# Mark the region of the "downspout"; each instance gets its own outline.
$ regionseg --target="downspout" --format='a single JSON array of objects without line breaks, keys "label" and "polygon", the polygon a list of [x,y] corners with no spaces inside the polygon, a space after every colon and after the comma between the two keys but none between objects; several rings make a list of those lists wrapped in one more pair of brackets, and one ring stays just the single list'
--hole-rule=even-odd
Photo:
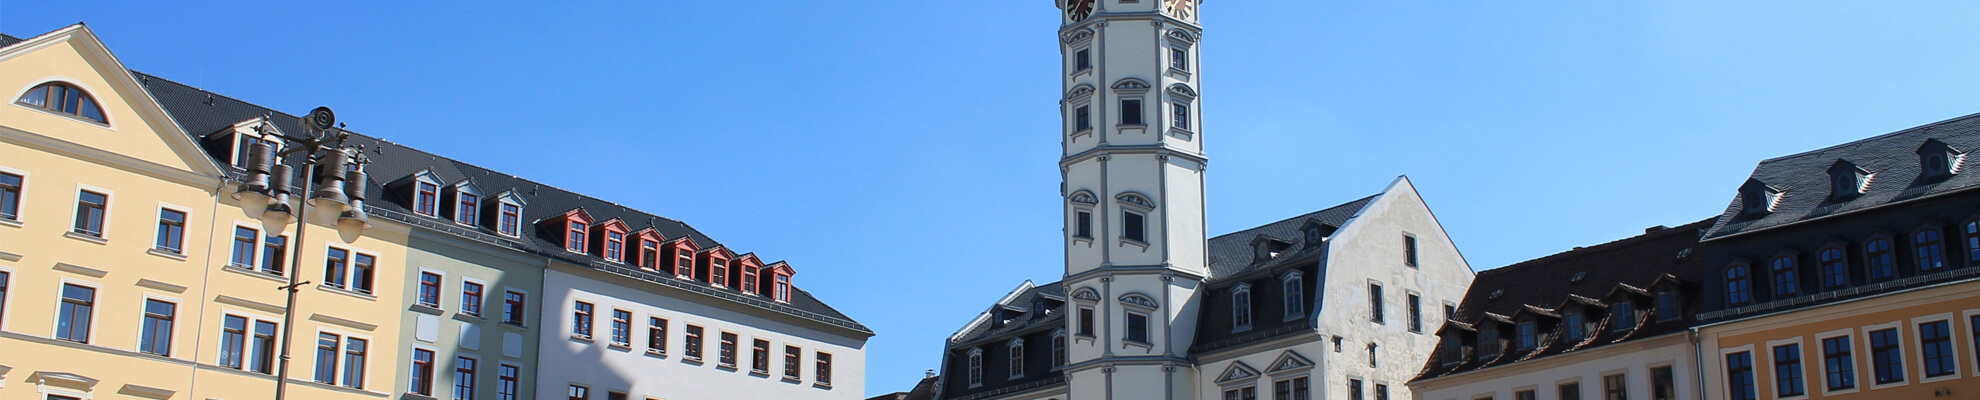
[{"label": "downspout", "polygon": [[1707,390],[1705,383],[1705,376],[1702,347],[1700,343],[1699,329],[1696,327],[1687,328],[1687,334],[1694,351],[1694,373],[1696,377],[1694,384],[1698,393],[1698,399],[1706,399]]},{"label": "downspout", "polygon": [[[220,222],[218,211],[221,201],[219,197],[224,193],[227,186],[232,180],[224,174],[218,178],[219,183],[214,190],[214,197],[213,206],[209,213],[209,232],[207,236],[209,247],[206,253],[206,260],[203,265],[211,266],[217,243],[213,240]],[[206,299],[212,285],[210,281],[212,268],[202,268],[200,298]],[[198,355],[201,348],[201,344],[206,342],[204,335],[205,324],[195,324],[193,355]],[[201,367],[195,360],[188,377],[187,393],[197,393],[197,378]],[[206,315],[206,307],[209,301],[199,301],[199,314],[203,319]]]}]

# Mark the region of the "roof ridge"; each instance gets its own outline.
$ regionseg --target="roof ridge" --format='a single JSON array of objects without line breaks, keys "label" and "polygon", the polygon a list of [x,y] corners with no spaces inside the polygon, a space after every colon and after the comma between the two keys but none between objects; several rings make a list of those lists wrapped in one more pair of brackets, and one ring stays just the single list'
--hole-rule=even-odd
[{"label": "roof ridge", "polygon": [[1296,220],[1304,218],[1310,218],[1316,214],[1336,209],[1351,204],[1374,198],[1380,196],[1380,192],[1352,200],[1317,210],[1299,214],[1292,217],[1276,220],[1216,236],[1209,238],[1211,240],[1224,238],[1236,235],[1259,228],[1268,226],[1284,222]]},{"label": "roof ridge", "polygon": [[1879,135],[1838,144],[1813,150],[1805,151],[1761,160],[1758,164],[1764,164],[1776,161],[1794,158],[1802,156],[1821,153],[1836,149],[1847,147],[1925,129],[1932,128],[1951,123],[1980,117],[1980,112],[1969,114],[1898,130]]},{"label": "roof ridge", "polygon": [[1581,246],[1568,250],[1495,268],[1484,270],[1477,274],[1481,276],[1489,274],[1510,273],[1511,269],[1534,265],[1544,261],[1549,261],[1573,255],[1602,250],[1635,242],[1660,238],[1670,234],[1679,234],[1685,227],[1697,226],[1697,229],[1706,229],[1711,227],[1713,223],[1717,221],[1718,215],[1704,220],[1684,224],[1674,227],[1666,227],[1660,230],[1622,238],[1599,244],[1587,246]]}]

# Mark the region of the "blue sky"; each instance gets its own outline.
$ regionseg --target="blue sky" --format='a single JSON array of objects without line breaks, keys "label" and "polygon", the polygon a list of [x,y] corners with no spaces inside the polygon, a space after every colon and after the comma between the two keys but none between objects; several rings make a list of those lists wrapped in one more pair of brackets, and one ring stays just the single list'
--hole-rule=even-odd
[{"label": "blue sky", "polygon": [[[1026,278],[1047,283],[1062,275],[1057,170],[1058,22],[1051,1],[981,2],[622,2],[606,3],[248,2],[166,6],[158,2],[15,2],[0,3],[0,32],[27,37],[85,20],[129,67],[293,113],[328,104],[355,130],[685,221],[735,248],[793,262],[797,283],[880,333],[869,344],[868,393],[906,390],[939,360],[942,340]],[[1758,160],[1800,152],[1980,111],[1979,2],[1448,2],[1210,1],[1200,9],[1206,31],[1201,58],[1211,235],[1254,226],[1373,194],[1398,175],[1410,175],[1474,269],[1486,269],[1715,215]]]}]

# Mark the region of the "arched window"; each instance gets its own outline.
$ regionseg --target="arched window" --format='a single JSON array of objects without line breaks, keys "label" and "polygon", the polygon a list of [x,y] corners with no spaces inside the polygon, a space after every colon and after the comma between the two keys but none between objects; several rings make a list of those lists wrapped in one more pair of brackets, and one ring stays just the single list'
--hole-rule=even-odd
[{"label": "arched window", "polygon": [[1303,279],[1302,274],[1296,272],[1286,275],[1282,280],[1284,299],[1285,320],[1295,319],[1304,316],[1303,285]]},{"label": "arched window", "polygon": [[1726,301],[1729,306],[1741,305],[1752,301],[1751,284],[1748,271],[1746,265],[1737,265],[1727,269],[1725,273],[1726,283]]},{"label": "arched window", "polygon": [[70,84],[59,82],[49,82],[37,86],[30,90],[18,100],[18,103],[42,108],[107,124],[107,120],[99,105],[90,94]]},{"label": "arched window", "polygon": [[1013,378],[1022,377],[1025,371],[1024,343],[1022,339],[1015,339],[1008,345],[1009,359],[1009,377]]},{"label": "arched window", "polygon": [[1067,363],[1066,333],[1061,329],[1053,333],[1052,341],[1053,367],[1064,367]]},{"label": "arched window", "polygon": [[1776,298],[1791,296],[1798,293],[1798,275],[1794,256],[1783,256],[1773,259],[1770,263],[1770,274],[1772,278],[1773,294]]},{"label": "arched window", "polygon": [[982,352],[981,348],[975,348],[970,351],[968,355],[968,363],[967,367],[968,373],[968,383],[972,388],[983,385],[982,362]]},{"label": "arched window", "polygon": [[1232,291],[1233,313],[1233,330],[1243,330],[1248,329],[1252,326],[1251,307],[1251,293],[1248,285],[1239,285]]},{"label": "arched window", "polygon": [[1914,243],[1919,272],[1923,273],[1937,270],[1945,267],[1944,246],[1941,231],[1937,228],[1926,228],[1914,233]]},{"label": "arched window", "polygon": [[1895,263],[1890,239],[1880,237],[1865,242],[1866,270],[1869,281],[1878,281],[1895,277]]},{"label": "arched window", "polygon": [[1847,263],[1845,257],[1844,250],[1840,247],[1832,247],[1821,250],[1818,256],[1819,260],[1822,286],[1824,290],[1837,288],[1847,285],[1848,281]]}]

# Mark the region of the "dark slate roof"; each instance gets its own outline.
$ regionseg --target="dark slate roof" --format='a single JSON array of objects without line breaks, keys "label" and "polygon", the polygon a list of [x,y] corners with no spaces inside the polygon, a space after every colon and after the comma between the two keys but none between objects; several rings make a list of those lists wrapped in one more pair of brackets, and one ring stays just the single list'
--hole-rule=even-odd
[{"label": "dark slate roof", "polygon": [[[976,343],[988,341],[992,342],[1012,338],[1038,327],[1049,326],[1062,326],[1065,312],[1059,307],[1054,307],[1043,310],[1035,309],[1033,305],[1041,303],[1041,298],[1047,303],[1062,305],[1066,299],[1062,282],[1053,282],[1047,284],[1035,286],[1013,296],[1007,301],[994,304],[989,311],[991,319],[955,336],[952,347],[969,347]],[[1001,317],[1010,321],[1000,325],[995,320]]]},{"label": "dark slate roof", "polygon": [[[1754,170],[1749,181],[1757,181],[1782,192],[1773,211],[1758,218],[1741,217],[1742,206],[1738,194],[1706,235],[1707,240],[1766,229],[1818,218],[1855,212],[1888,204],[1935,196],[1980,186],[1980,171],[1974,171],[1977,162],[1971,152],[1980,148],[1980,114],[1972,114],[1822,149],[1763,161]],[[1916,151],[1930,139],[1937,139],[1966,154],[1952,177],[1939,182],[1920,182],[1920,160]],[[1840,202],[1830,200],[1831,186],[1828,170],[1839,160],[1846,160],[1875,175],[1862,195]]]},{"label": "dark slate roof", "polygon": [[[546,237],[526,226],[521,240],[499,236],[486,227],[465,227],[444,219],[428,217],[411,212],[405,196],[388,193],[383,185],[428,169],[447,185],[469,179],[489,198],[510,190],[527,202],[522,220],[531,223],[581,208],[599,222],[622,219],[634,233],[650,226],[670,240],[686,236],[705,250],[721,244],[683,222],[636,210],[610,201],[598,199],[352,131],[346,144],[362,146],[371,163],[365,167],[369,175],[367,209],[372,215],[507,248],[553,258],[714,297],[855,330],[870,335],[872,331],[802,290],[794,290],[790,303],[778,303],[742,293],[733,288],[718,288],[699,282],[690,282],[604,261],[597,257],[564,251],[558,237]],[[235,124],[268,114],[287,135],[300,136],[294,123],[296,116],[133,70],[133,75],[196,143],[211,133],[232,129]],[[216,163],[225,166],[231,162],[216,154]],[[299,156],[288,160],[301,171]]]},{"label": "dark slate roof", "polygon": [[931,375],[918,382],[910,391],[902,392],[896,392],[872,397],[866,400],[933,400],[939,376]]},{"label": "dark slate roof", "polygon": [[1272,260],[1254,260],[1253,240],[1261,235],[1293,244],[1282,254],[1300,254],[1307,250],[1303,235],[1300,229],[1310,222],[1330,225],[1337,228],[1345,225],[1348,220],[1359,214],[1360,210],[1378,196],[1373,195],[1332,207],[1252,228],[1217,236],[1208,241],[1208,260],[1211,280],[1239,275],[1255,269]]},{"label": "dark slate roof", "polygon": [[1417,380],[1433,378],[1556,355],[1685,330],[1698,308],[1695,284],[1702,277],[1704,258],[1699,238],[1714,220],[1707,219],[1675,227],[1652,227],[1643,235],[1581,248],[1478,273],[1452,320],[1440,331],[1440,336],[1472,334],[1489,319],[1494,324],[1506,323],[1524,312],[1553,320],[1562,306],[1572,302],[1602,307],[1618,291],[1633,293],[1640,300],[1647,297],[1644,291],[1661,282],[1677,285],[1685,306],[1678,321],[1654,322],[1652,307],[1641,307],[1635,330],[1611,331],[1607,313],[1588,317],[1599,324],[1584,341],[1564,341],[1557,323],[1550,329],[1543,324],[1536,348],[1523,352],[1515,351],[1509,341],[1503,356],[1482,361],[1468,352],[1460,363],[1446,364],[1434,356],[1429,358]]},{"label": "dark slate roof", "polygon": [[5,34],[0,34],[0,48],[3,48],[24,41],[25,39]]}]

